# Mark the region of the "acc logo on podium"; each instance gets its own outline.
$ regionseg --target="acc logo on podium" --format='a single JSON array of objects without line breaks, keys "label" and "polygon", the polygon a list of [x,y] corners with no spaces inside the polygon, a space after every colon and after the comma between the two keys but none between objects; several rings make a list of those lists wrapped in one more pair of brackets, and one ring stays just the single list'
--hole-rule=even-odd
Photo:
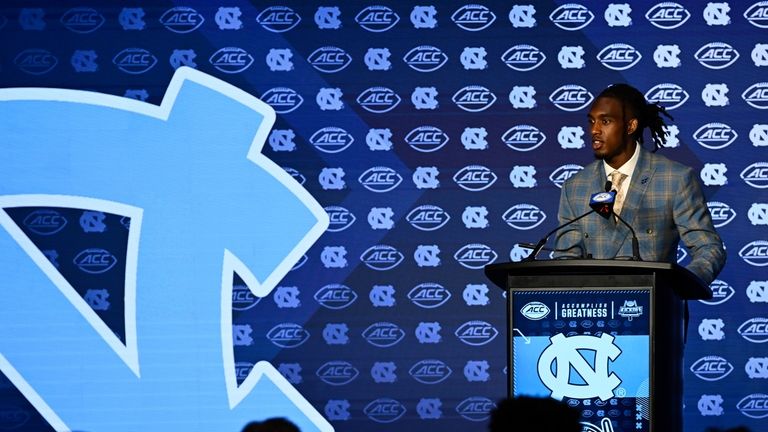
[{"label": "acc logo on podium", "polygon": [[531,302],[523,306],[523,307],[520,311],[523,316],[531,320],[539,320],[544,318],[549,315],[551,309],[543,303],[537,301],[535,302]]}]

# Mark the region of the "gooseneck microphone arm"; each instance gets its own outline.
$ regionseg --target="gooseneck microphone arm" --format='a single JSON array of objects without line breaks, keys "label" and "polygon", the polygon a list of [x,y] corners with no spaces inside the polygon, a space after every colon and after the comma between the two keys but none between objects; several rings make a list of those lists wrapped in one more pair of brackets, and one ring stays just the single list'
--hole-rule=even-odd
[{"label": "gooseneck microphone arm", "polygon": [[[614,216],[627,227],[630,231],[632,235],[632,260],[638,261],[642,261],[639,251],[639,242],[637,237],[635,231],[632,226],[628,223],[615,212],[611,206],[610,212]],[[609,179],[605,185],[606,193],[612,189],[612,183]]]},{"label": "gooseneck microphone arm", "polygon": [[557,227],[548,233],[542,238],[538,242],[533,249],[530,255],[522,261],[534,261],[539,252],[541,251],[547,242],[550,236],[559,230],[595,212],[595,210],[590,210],[590,211]]},{"label": "gooseneck microphone arm", "polygon": [[[547,242],[550,236],[559,230],[571,224],[572,224],[589,215],[596,212],[594,208],[588,212],[557,227],[548,233],[542,238],[539,241],[532,249],[533,249],[530,255],[521,261],[534,261]],[[612,183],[609,181],[607,181],[604,186],[605,192],[609,192],[612,187]],[[635,244],[633,242],[633,247]],[[637,255],[639,258],[639,253]]]},{"label": "gooseneck microphone arm", "polygon": [[622,218],[614,212],[613,213],[614,216],[627,227],[628,227],[632,235],[632,260],[637,261],[642,261],[639,251],[639,242],[637,237],[635,231],[630,224],[629,224]]}]

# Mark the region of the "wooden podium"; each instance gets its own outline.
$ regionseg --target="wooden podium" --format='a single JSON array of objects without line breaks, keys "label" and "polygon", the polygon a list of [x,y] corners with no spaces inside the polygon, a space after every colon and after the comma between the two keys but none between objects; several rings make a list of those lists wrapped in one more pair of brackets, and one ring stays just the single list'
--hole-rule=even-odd
[{"label": "wooden podium", "polygon": [[550,260],[488,265],[484,268],[487,277],[506,292],[507,304],[508,396],[548,396],[563,400],[582,411],[582,421],[593,425],[595,431],[605,430],[600,425],[610,421],[614,432],[645,431],[663,432],[682,431],[682,363],[687,321],[687,299],[711,299],[711,291],[698,277],[675,263],[609,260]]}]

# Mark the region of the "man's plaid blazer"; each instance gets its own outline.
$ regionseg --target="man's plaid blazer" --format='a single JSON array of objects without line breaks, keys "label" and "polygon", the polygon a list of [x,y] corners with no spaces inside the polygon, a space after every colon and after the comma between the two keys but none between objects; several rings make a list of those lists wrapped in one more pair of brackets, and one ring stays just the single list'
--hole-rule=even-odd
[{"label": "man's plaid blazer", "polygon": [[[714,228],[699,181],[691,168],[645,150],[641,147],[637,163],[620,216],[634,228],[639,240],[640,255],[644,261],[675,262],[678,241],[681,239],[690,252],[693,261],[686,267],[708,284],[712,282],[725,264],[726,256],[721,239]],[[596,214],[592,214],[557,232],[556,249],[565,251],[555,252],[555,257],[585,257],[590,254],[597,259],[628,258],[632,256],[631,234],[628,228],[613,218],[606,219]],[[603,191],[607,180],[602,160],[596,160],[564,183],[559,204],[559,219],[562,224],[589,211],[590,194]]]}]

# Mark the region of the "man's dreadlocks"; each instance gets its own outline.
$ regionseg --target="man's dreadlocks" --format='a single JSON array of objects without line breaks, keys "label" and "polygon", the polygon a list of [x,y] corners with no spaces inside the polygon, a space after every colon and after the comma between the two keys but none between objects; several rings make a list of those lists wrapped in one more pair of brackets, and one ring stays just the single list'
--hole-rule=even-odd
[{"label": "man's dreadlocks", "polygon": [[620,83],[609,86],[598,95],[598,98],[605,97],[616,99],[621,102],[623,119],[626,123],[627,118],[636,118],[638,121],[638,126],[633,134],[633,139],[642,145],[644,141],[643,136],[643,130],[648,127],[654,144],[654,152],[665,145],[667,134],[663,128],[667,125],[661,117],[662,114],[669,119],[674,120],[667,112],[665,108],[655,103],[648,103],[642,93],[635,88],[627,84]]}]

